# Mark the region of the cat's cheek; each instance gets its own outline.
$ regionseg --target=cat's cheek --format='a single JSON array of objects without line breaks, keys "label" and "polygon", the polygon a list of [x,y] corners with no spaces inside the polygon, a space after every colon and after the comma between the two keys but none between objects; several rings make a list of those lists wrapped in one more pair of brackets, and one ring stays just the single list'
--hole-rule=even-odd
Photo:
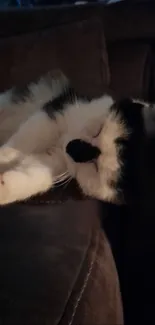
[{"label": "cat's cheek", "polygon": [[66,172],[67,168],[66,161],[64,155],[64,154],[61,148],[51,148],[53,149],[48,149],[46,150],[47,158],[48,163],[52,170],[54,176],[56,176],[64,172]]},{"label": "cat's cheek", "polygon": [[73,158],[70,158],[65,152],[65,158],[67,169],[69,173],[69,174],[72,178],[76,178],[77,164],[78,163],[76,163],[71,159]]},{"label": "cat's cheek", "polygon": [[99,179],[98,174],[95,167],[93,163],[88,163],[90,164],[78,164],[81,166],[78,166],[76,175],[76,179],[80,186],[84,194],[95,197],[97,197],[97,192],[99,188]]},{"label": "cat's cheek", "polygon": [[91,139],[91,142],[92,146],[97,147],[100,149],[100,140],[99,135],[98,137]]}]

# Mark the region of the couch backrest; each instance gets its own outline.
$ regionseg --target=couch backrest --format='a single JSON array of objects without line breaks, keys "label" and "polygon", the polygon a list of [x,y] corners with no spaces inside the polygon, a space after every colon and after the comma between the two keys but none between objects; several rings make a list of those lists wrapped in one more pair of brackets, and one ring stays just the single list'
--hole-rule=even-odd
[{"label": "couch backrest", "polygon": [[[74,22],[68,18],[68,23],[62,16],[66,17],[66,12],[62,12],[60,25],[56,26],[52,21],[48,23],[48,27],[35,31],[35,21],[30,32],[30,27],[19,33],[19,26],[12,22],[14,32],[11,36],[6,32],[3,33],[4,26],[0,23],[2,28],[0,42],[0,75],[3,76],[0,80],[0,90],[2,91],[14,85],[20,86],[31,81],[36,79],[41,75],[53,69],[62,69],[72,81],[74,86],[81,92],[88,95],[98,96],[103,93],[109,82],[108,60],[106,52],[102,21],[98,19],[96,15],[77,16]],[[33,12],[29,11],[24,22],[28,25],[29,18],[35,17],[35,9]],[[12,12],[11,15],[17,15],[17,12]],[[6,24],[5,19],[2,23]],[[38,27],[38,19],[36,24]],[[18,16],[21,14],[18,11]],[[9,27],[10,35],[11,32]],[[51,16],[52,18],[52,9]]]},{"label": "couch backrest", "polygon": [[155,101],[155,26],[154,22],[155,12],[155,1],[148,1],[144,3],[144,1],[133,1],[123,1],[121,2],[101,9],[100,16],[103,22],[105,35],[107,46],[111,79],[110,87],[118,97],[123,96],[132,96]]}]

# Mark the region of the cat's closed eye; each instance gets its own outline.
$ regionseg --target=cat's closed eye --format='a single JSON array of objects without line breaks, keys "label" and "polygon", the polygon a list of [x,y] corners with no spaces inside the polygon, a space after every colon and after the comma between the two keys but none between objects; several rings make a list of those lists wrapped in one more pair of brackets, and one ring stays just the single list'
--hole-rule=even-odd
[{"label": "cat's closed eye", "polygon": [[97,138],[100,134],[102,130],[102,126],[100,126],[100,127],[96,134],[92,136],[94,137],[92,138]]}]

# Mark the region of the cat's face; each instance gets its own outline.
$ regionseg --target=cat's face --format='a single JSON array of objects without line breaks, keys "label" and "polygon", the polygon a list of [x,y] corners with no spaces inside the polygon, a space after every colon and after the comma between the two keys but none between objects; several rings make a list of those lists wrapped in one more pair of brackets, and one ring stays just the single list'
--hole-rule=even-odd
[{"label": "cat's face", "polygon": [[77,139],[73,139],[66,145],[66,151],[68,158],[68,167],[72,176],[76,179],[82,190],[85,194],[99,199],[111,202],[116,202],[123,201],[121,181],[126,179],[126,173],[133,173],[134,171],[130,171],[129,160],[132,159],[136,159],[135,153],[135,147],[137,144],[137,138],[143,129],[142,122],[142,112],[143,104],[129,100],[125,100],[119,103],[116,103],[112,106],[107,115],[89,122],[81,136]]}]

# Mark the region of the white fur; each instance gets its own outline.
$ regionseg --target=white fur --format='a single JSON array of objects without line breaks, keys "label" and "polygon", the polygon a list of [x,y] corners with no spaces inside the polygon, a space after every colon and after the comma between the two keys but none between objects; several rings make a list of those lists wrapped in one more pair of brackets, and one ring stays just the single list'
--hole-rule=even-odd
[{"label": "white fur", "polygon": [[31,116],[40,111],[43,105],[50,100],[54,99],[56,97],[61,94],[62,90],[68,83],[68,81],[65,76],[61,74],[62,75],[56,74],[53,79],[50,73],[44,78],[42,78],[36,83],[31,83],[28,87],[32,95],[24,101],[16,103],[12,101],[12,95],[13,91],[12,89],[4,93],[0,94],[0,143],[1,145],[5,143],[17,130],[21,124],[25,123]]},{"label": "white fur", "polygon": [[[63,174],[60,172],[64,169],[64,164],[62,155],[57,152],[50,156],[48,153],[25,156],[20,161],[20,163],[16,164],[3,173],[0,177],[0,203],[5,204],[10,203],[15,201],[24,200],[34,195],[34,194],[41,193],[46,191],[61,179],[61,180],[69,174],[65,173]],[[56,175],[52,172],[54,171]]]},{"label": "white fur", "polygon": [[[116,194],[114,189],[110,186],[110,181],[117,179],[119,171],[120,164],[114,140],[118,137],[126,137],[127,135],[121,119],[109,110],[113,102],[112,97],[105,95],[99,99],[95,99],[88,103],[81,100],[69,105],[61,114],[58,112],[54,119],[50,119],[45,112],[40,109],[45,103],[61,94],[67,82],[64,77],[58,80],[48,81],[43,79],[37,84],[31,84],[30,88],[33,96],[25,102],[11,104],[11,90],[0,96],[0,139],[2,146],[0,150],[0,205],[29,198],[33,195],[44,192],[51,188],[55,183],[70,177],[76,178],[81,188],[85,194],[101,199],[110,201],[115,199]],[[67,155],[65,150],[67,143],[76,138],[80,138],[98,146],[101,150],[101,154],[97,161],[97,170],[94,163],[90,163],[80,164],[76,163]],[[100,134],[96,137],[95,136],[100,130]]]},{"label": "white fur", "polygon": [[103,124],[101,131],[97,138],[92,139],[91,143],[101,149],[101,154],[96,162],[97,166],[96,170],[94,163],[81,164],[77,171],[76,178],[82,189],[84,193],[97,198],[103,200],[114,202],[116,199],[117,193],[117,189],[110,185],[112,181],[116,181],[120,175],[120,164],[118,150],[115,143],[115,139],[119,137],[124,137],[125,139],[128,135],[124,126],[120,118],[113,113],[107,113],[106,117],[104,116],[102,120]]}]

